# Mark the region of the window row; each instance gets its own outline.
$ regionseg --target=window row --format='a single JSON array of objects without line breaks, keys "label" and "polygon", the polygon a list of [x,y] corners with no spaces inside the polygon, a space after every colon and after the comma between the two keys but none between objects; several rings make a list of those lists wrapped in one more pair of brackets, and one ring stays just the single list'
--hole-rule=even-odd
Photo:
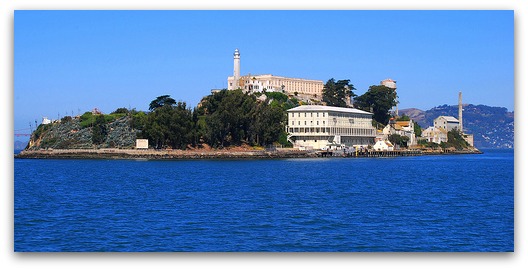
[{"label": "window row", "polygon": [[318,128],[320,127],[300,128],[294,127],[290,127],[289,130],[290,133],[325,133],[335,135],[340,135],[363,136],[375,136],[375,130],[373,129],[345,128],[325,127]]},{"label": "window row", "polygon": [[[309,117],[307,116],[314,117],[319,117],[321,115],[323,117],[325,117],[325,112],[320,112],[322,113],[316,112],[317,113],[311,112],[306,112],[304,113],[297,113],[297,116],[300,117],[302,116],[300,115],[304,115],[304,117]],[[296,113],[290,113],[289,117],[291,118],[295,117]]]},{"label": "window row", "polygon": [[[299,127],[301,125],[302,121],[297,121]],[[315,121],[316,125],[319,126],[320,121]],[[327,123],[325,121],[321,121],[321,122],[323,126]],[[295,121],[294,121],[291,122],[293,127],[295,125]],[[305,127],[308,123],[308,121],[304,121],[304,122]],[[313,125],[314,123],[314,121],[310,121],[310,125]]]}]

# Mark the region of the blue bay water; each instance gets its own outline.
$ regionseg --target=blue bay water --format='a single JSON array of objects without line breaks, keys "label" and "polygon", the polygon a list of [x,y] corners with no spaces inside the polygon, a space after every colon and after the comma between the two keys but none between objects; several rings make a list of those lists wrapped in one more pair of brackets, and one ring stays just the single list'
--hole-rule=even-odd
[{"label": "blue bay water", "polygon": [[487,150],[483,155],[463,155],[386,158],[336,158],[314,159],[257,160],[153,161],[119,160],[45,160],[15,159],[14,166],[14,245],[15,251],[382,251],[514,251],[514,163],[512,150]]}]

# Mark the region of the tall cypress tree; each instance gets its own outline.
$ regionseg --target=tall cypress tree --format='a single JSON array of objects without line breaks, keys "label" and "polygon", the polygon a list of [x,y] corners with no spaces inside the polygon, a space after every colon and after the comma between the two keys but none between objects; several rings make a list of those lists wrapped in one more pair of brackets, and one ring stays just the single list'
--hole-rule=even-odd
[{"label": "tall cypress tree", "polygon": [[354,105],[358,108],[362,110],[370,112],[372,109],[374,120],[382,124],[387,125],[391,117],[390,112],[391,108],[395,106],[397,97],[395,89],[390,88],[382,85],[373,85],[369,87],[367,92],[362,95],[355,98],[354,101]]},{"label": "tall cypress tree", "polygon": [[338,80],[337,83],[333,77],[323,86],[322,101],[324,102],[329,106],[343,107],[347,107],[347,101],[352,97],[356,96],[352,90],[356,90],[349,80]]}]

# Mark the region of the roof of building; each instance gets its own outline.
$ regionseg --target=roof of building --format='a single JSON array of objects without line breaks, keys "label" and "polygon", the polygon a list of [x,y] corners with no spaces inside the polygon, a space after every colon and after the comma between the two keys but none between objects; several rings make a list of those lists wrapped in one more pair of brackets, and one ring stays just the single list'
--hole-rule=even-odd
[{"label": "roof of building", "polygon": [[411,121],[396,121],[395,125],[394,123],[394,127],[396,130],[400,130],[404,128],[405,127],[410,127],[411,123]]},{"label": "roof of building", "polygon": [[436,127],[430,126],[428,128],[423,130],[422,133],[422,134],[427,133],[443,133],[447,134],[447,131],[444,129],[440,127]]},{"label": "roof of building", "polygon": [[377,141],[375,145],[384,144],[389,147],[394,147],[394,146],[390,141],[386,140],[379,140],[381,141]]},{"label": "roof of building", "polygon": [[363,114],[372,115],[372,113],[360,110],[355,108],[351,108],[335,107],[331,106],[313,105],[303,105],[287,110],[289,112],[295,112],[316,111],[321,111],[328,112],[326,111],[337,112],[354,113],[359,114]]},{"label": "roof of building", "polygon": [[409,126],[411,123],[410,119],[409,121],[396,121],[395,120],[396,124],[403,126]]},{"label": "roof of building", "polygon": [[450,116],[439,116],[438,118],[442,117],[443,118],[448,122],[455,122],[459,123],[459,120],[454,117]]}]

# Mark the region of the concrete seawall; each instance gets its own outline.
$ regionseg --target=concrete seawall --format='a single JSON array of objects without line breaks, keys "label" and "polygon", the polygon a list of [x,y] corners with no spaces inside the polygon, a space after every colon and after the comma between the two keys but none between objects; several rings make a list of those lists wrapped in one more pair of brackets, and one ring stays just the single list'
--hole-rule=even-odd
[{"label": "concrete seawall", "polygon": [[254,150],[242,151],[216,150],[211,151],[187,150],[147,150],[125,149],[54,149],[52,150],[25,150],[14,157],[19,158],[56,159],[141,159],[164,160],[193,159],[262,159],[285,158],[305,158],[316,157],[315,153],[308,151],[287,150],[275,151]]},{"label": "concrete seawall", "polygon": [[151,150],[105,148],[103,149],[73,149],[25,150],[14,157],[19,158],[50,159],[137,159],[160,160],[208,159],[270,159],[293,158],[337,157],[388,157],[409,156],[432,155],[474,154],[482,154],[479,150],[453,151],[427,151],[415,150],[393,151],[378,151],[362,152],[357,155],[350,153],[345,154],[339,151],[334,152],[312,151],[306,151],[290,149],[280,149],[272,151],[258,150],[207,150],[203,151],[199,150]]}]

